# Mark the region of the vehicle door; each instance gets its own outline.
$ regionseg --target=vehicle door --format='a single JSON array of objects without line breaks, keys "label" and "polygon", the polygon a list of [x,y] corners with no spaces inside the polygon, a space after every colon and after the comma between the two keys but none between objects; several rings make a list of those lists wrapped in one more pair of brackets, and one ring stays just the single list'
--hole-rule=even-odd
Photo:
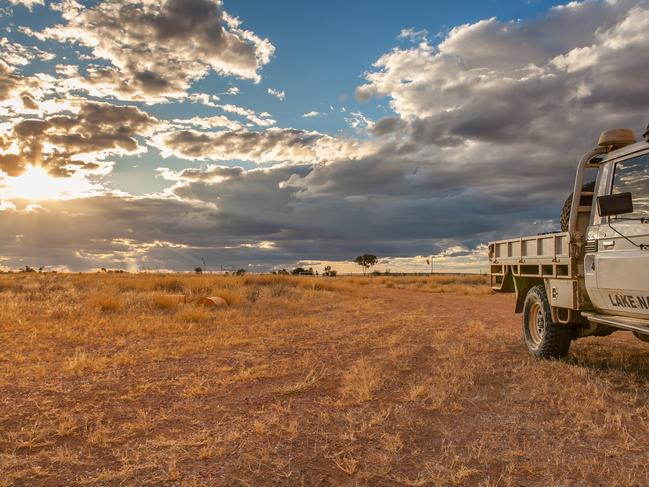
[{"label": "vehicle door", "polygon": [[606,312],[617,315],[641,318],[649,318],[649,152],[641,155],[637,155],[615,162],[609,180],[605,183],[610,184],[610,194],[631,192],[633,200],[633,213],[602,218],[599,227],[594,269],[599,295],[599,307],[603,307]]}]

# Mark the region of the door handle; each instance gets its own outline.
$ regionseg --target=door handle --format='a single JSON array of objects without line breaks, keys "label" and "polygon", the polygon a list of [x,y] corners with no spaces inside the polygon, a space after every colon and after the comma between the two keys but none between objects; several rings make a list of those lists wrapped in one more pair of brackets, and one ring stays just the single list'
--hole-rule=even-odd
[{"label": "door handle", "polygon": [[602,242],[604,248],[606,249],[615,247],[615,241],[613,240],[606,240]]}]

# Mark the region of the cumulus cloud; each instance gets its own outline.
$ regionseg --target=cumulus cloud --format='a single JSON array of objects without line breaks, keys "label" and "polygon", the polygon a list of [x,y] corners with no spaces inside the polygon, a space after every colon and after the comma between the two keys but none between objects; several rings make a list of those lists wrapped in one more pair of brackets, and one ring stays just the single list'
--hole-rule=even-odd
[{"label": "cumulus cloud", "polygon": [[220,99],[217,95],[210,94],[204,93],[191,93],[187,98],[190,102],[195,103],[199,103],[205,105],[205,106],[218,107],[218,103]]},{"label": "cumulus cloud", "polygon": [[9,99],[12,97],[13,93],[19,86],[22,78],[12,73],[13,70],[6,64],[0,61],[0,101]]},{"label": "cumulus cloud", "polygon": [[25,46],[2,37],[0,43],[0,116],[15,113],[29,112],[37,109],[36,101],[53,92],[54,86],[52,77],[41,73],[27,76],[21,73],[21,69],[35,60],[50,60],[53,55],[34,47]]},{"label": "cumulus cloud", "polygon": [[244,171],[241,167],[234,167],[214,165],[210,165],[205,168],[189,168],[178,171],[174,171],[168,168],[160,168],[158,171],[163,178],[170,181],[183,182],[191,181],[218,182],[228,179],[241,176]]},{"label": "cumulus cloud", "polygon": [[[383,152],[376,155],[373,163],[342,161],[315,170],[303,181],[293,181],[309,193],[325,192],[343,194],[365,183],[375,191],[410,193],[414,199],[417,187],[426,187],[440,196],[452,193],[464,205],[478,199],[487,207],[507,212],[507,205],[533,210],[529,203],[537,206],[536,216],[550,219],[571,187],[576,159],[596,142],[600,130],[617,126],[642,127],[645,123],[649,94],[644,88],[644,74],[649,68],[649,58],[641,52],[649,42],[649,11],[647,1],[604,2],[589,0],[553,8],[545,15],[530,21],[500,21],[494,18],[456,27],[435,47],[428,40],[411,47],[395,48],[379,58],[356,93],[360,100],[387,96],[394,114],[377,121],[369,130],[384,141]],[[458,206],[455,217],[467,220],[466,206]],[[467,224],[467,239],[472,228]]]},{"label": "cumulus cloud", "polygon": [[317,111],[310,111],[305,113],[301,116],[304,118],[313,118],[318,116],[322,114],[321,113]]},{"label": "cumulus cloud", "polygon": [[10,176],[20,175],[28,165],[42,167],[55,176],[68,176],[79,170],[96,170],[101,168],[101,161],[109,155],[135,153],[145,150],[137,141],[138,136],[147,135],[156,123],[156,119],[134,107],[122,106],[79,100],[73,103],[71,114],[61,113],[36,119],[15,119],[4,131],[0,132],[0,169]]},{"label": "cumulus cloud", "polygon": [[260,163],[273,162],[312,163],[360,155],[368,148],[353,141],[347,141],[313,131],[309,132],[291,128],[271,128],[261,132],[255,132],[244,130],[212,132],[201,132],[186,130],[163,133],[156,136],[155,145],[160,148],[164,157],[174,156],[186,159],[211,160],[242,160]]},{"label": "cumulus cloud", "polygon": [[267,92],[271,95],[282,101],[285,99],[285,91],[271,88],[268,88]]},{"label": "cumulus cloud", "polygon": [[353,128],[358,129],[371,128],[373,125],[375,123],[361,112],[350,112],[349,116],[345,119],[349,126]]},{"label": "cumulus cloud", "polygon": [[428,36],[429,32],[425,29],[417,30],[413,28],[408,28],[406,29],[402,29],[398,37],[398,38],[402,39],[406,39],[412,41],[427,41]]},{"label": "cumulus cloud", "polygon": [[242,130],[245,126],[238,122],[221,115],[206,117],[193,117],[189,119],[174,119],[173,124],[175,125],[197,127],[205,130],[217,128],[226,128],[230,130]]},{"label": "cumulus cloud", "polygon": [[44,0],[9,0],[9,3],[13,5],[22,5],[29,9],[30,11],[36,5],[44,5]]},{"label": "cumulus cloud", "polygon": [[168,98],[183,97],[192,82],[203,77],[211,70],[223,75],[232,75],[256,81],[260,80],[259,69],[269,61],[275,50],[270,42],[241,27],[241,22],[223,11],[220,2],[213,0],[165,0],[158,2],[142,0],[105,0],[87,8],[74,0],[61,3],[60,7],[65,23],[48,29],[36,35],[42,39],[53,39],[63,42],[75,42],[88,47],[96,58],[105,60],[110,64],[89,67],[85,75],[76,78],[74,87],[85,89],[96,95],[110,95],[125,99],[153,102]]},{"label": "cumulus cloud", "polygon": [[276,124],[276,120],[274,120],[268,112],[257,113],[254,110],[242,107],[232,104],[225,104],[223,105],[218,105],[218,107],[227,112],[236,114],[249,120],[253,124],[264,127],[272,126]]},{"label": "cumulus cloud", "polygon": [[45,51],[33,46],[25,46],[16,42],[11,41],[5,37],[0,37],[0,50],[3,62],[11,66],[22,66],[31,62],[35,59],[46,61],[53,59],[56,56],[52,53]]},{"label": "cumulus cloud", "polygon": [[[633,104],[647,105],[649,95],[642,88],[641,73],[649,67],[649,57],[640,54],[648,39],[646,26],[649,15],[645,2],[603,2],[592,0],[554,8],[545,16],[530,22],[513,21],[501,22],[494,18],[454,28],[437,47],[425,41],[413,48],[395,49],[377,59],[374,70],[366,74],[367,83],[357,88],[358,99],[366,100],[373,96],[388,96],[393,109],[402,119],[412,122],[416,131],[430,143],[444,145],[476,140],[501,142],[533,135],[540,137],[552,133],[552,138],[563,137],[551,128],[565,125],[566,113],[572,119],[586,122],[585,129],[593,129],[587,118],[595,119],[600,126],[608,119],[615,118],[622,108],[633,109]],[[570,141],[575,133],[567,129],[564,134]],[[603,116],[592,117],[597,112]]]}]

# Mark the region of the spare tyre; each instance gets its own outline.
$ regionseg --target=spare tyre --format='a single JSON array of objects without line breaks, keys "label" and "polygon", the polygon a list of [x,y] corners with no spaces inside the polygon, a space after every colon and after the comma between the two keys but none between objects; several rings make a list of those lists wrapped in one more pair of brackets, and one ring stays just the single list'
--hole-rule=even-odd
[{"label": "spare tyre", "polygon": [[[562,232],[567,232],[569,228],[569,224],[570,212],[572,203],[573,193],[571,193],[566,200],[563,206],[560,217],[560,224]],[[593,195],[582,195],[581,197],[580,206],[592,206]],[[594,192],[595,185],[595,181],[591,181],[583,184],[582,188],[582,192]]]}]

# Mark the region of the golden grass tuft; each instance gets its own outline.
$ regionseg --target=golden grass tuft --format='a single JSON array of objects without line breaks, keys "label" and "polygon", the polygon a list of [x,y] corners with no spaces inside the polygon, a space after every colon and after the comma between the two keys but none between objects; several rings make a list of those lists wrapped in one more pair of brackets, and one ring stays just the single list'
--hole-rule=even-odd
[{"label": "golden grass tuft", "polygon": [[380,370],[366,359],[361,356],[343,376],[340,392],[344,399],[351,400],[357,402],[372,400],[374,391],[379,387],[381,383]]},{"label": "golden grass tuft", "polygon": [[185,307],[179,311],[178,315],[181,320],[185,322],[192,323],[200,323],[208,321],[213,318],[214,312],[206,308],[202,307]]},{"label": "golden grass tuft", "polygon": [[185,287],[183,282],[181,279],[172,277],[163,277],[161,278],[155,278],[151,279],[150,285],[152,290],[163,291],[174,293],[179,293],[183,292]]},{"label": "golden grass tuft", "polygon": [[97,309],[103,312],[117,312],[123,310],[124,306],[124,302],[122,298],[117,295],[104,293],[91,295],[88,299],[88,305],[93,308]]},{"label": "golden grass tuft", "polygon": [[16,285],[15,281],[10,278],[0,278],[0,292],[9,291],[13,289]]},{"label": "golden grass tuft", "polygon": [[167,311],[175,310],[178,306],[186,301],[186,297],[183,295],[154,295],[149,298],[149,302],[151,306],[156,309]]},{"label": "golden grass tuft", "polygon": [[214,291],[214,295],[222,298],[226,301],[228,305],[236,305],[241,303],[245,301],[245,297],[243,289],[231,289],[223,288]]}]

